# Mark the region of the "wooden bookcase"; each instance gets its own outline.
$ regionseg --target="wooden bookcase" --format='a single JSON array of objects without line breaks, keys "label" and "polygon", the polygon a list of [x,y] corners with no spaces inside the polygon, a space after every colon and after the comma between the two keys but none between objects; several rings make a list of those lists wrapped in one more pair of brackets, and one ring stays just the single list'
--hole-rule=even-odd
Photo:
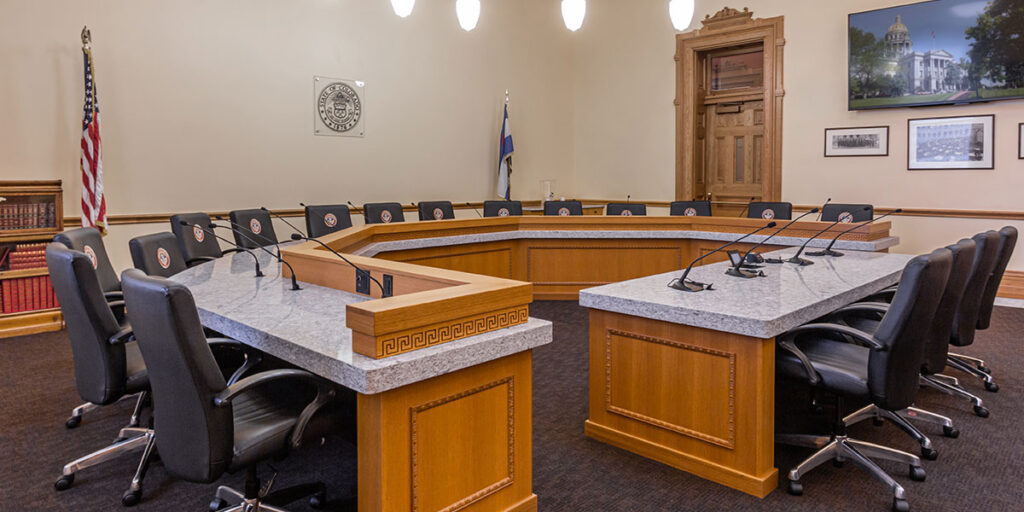
[{"label": "wooden bookcase", "polygon": [[[59,307],[47,305],[47,296],[53,296],[46,279],[34,279],[49,276],[45,263],[39,260],[41,245],[33,249],[25,246],[49,243],[57,233],[63,231],[62,181],[58,180],[38,181],[0,181],[0,263],[0,338],[5,338],[62,329],[63,320]],[[16,289],[20,302],[14,305],[14,293],[4,292],[5,288]]]}]

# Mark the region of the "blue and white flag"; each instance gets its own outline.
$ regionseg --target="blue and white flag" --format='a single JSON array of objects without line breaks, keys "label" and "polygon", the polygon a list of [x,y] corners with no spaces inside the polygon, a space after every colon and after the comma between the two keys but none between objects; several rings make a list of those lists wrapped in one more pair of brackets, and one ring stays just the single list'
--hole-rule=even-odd
[{"label": "blue and white flag", "polygon": [[499,144],[499,153],[498,178],[497,195],[507,200],[510,200],[510,186],[511,162],[514,149],[510,126],[508,111],[508,105],[506,102],[504,110],[504,115]]}]

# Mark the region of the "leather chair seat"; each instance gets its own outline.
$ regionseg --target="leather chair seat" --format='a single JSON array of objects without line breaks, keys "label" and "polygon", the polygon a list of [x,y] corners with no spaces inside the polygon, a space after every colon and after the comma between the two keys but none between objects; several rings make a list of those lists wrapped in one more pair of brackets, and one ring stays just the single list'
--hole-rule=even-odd
[{"label": "leather chair seat", "polygon": [[[268,459],[288,449],[290,437],[298,421],[303,404],[295,401],[283,401],[272,396],[264,390],[258,388],[242,393],[232,401],[234,433],[234,448],[230,471],[242,469],[259,461]],[[303,396],[302,388],[296,387],[296,395]],[[285,383],[274,383],[279,386]]]},{"label": "leather chair seat", "polygon": [[148,373],[139,348],[137,342],[133,342],[125,343],[126,369],[126,394],[132,394],[147,390],[150,388]]},{"label": "leather chair seat", "polygon": [[[805,335],[798,338],[797,345],[806,355],[821,378],[820,386],[848,397],[871,397],[868,385],[868,361],[871,350],[862,346],[820,337]],[[806,380],[808,376],[804,366],[796,356],[786,350],[778,350],[776,354],[776,363],[777,373],[794,378]]]}]

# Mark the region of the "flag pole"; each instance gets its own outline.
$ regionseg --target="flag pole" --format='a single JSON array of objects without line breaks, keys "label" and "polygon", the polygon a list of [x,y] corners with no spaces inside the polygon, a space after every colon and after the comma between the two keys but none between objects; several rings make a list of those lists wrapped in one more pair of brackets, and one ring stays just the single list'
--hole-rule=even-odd
[{"label": "flag pole", "polygon": [[[512,154],[507,158],[508,180],[508,199],[511,200],[511,185],[512,163]],[[505,111],[507,116],[510,101],[509,91],[507,88],[505,91]]]}]

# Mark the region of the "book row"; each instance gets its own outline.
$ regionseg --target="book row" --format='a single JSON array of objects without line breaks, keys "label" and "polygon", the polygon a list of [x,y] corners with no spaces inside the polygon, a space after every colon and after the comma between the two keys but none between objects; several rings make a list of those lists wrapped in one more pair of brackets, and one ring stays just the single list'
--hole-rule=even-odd
[{"label": "book row", "polygon": [[53,228],[57,227],[56,210],[55,203],[0,203],[0,230],[19,230]]},{"label": "book row", "polygon": [[6,314],[47,309],[58,307],[58,303],[52,287],[49,275],[23,278],[9,279],[0,281],[0,313]]}]

